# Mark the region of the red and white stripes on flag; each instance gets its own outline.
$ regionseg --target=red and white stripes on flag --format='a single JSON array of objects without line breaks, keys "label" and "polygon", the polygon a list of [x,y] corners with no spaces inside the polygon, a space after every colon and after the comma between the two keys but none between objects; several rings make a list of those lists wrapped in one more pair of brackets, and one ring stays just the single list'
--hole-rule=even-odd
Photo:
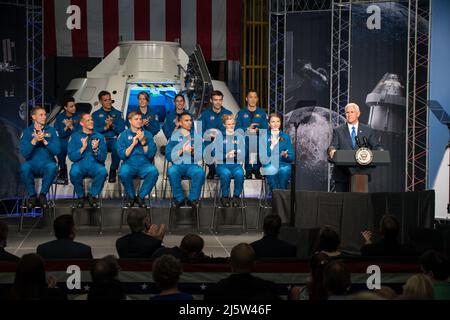
[{"label": "red and white stripes on flag", "polygon": [[[241,22],[242,0],[43,0],[44,6],[44,16],[45,52],[46,56],[79,57],[103,57],[110,53],[117,45],[119,40],[125,41],[140,40],[165,41],[181,41],[181,46],[189,50],[199,43],[207,60],[239,60],[241,45]],[[70,16],[67,12],[67,8],[72,5],[77,5],[80,9],[81,28],[70,30],[65,23]]]}]

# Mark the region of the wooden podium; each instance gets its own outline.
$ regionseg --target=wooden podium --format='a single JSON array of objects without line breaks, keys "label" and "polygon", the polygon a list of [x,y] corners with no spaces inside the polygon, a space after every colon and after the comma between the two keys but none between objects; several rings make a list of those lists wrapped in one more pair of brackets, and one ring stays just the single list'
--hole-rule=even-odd
[{"label": "wooden podium", "polygon": [[390,155],[389,151],[377,151],[375,150],[371,151],[373,155],[373,158],[371,163],[367,165],[362,165],[357,162],[356,157],[357,150],[337,150],[334,155],[332,162],[338,166],[345,167],[349,170],[350,174],[349,180],[350,186],[350,192],[360,192],[365,193],[369,192],[368,187],[369,176],[373,169],[379,166],[386,166],[390,164]]}]

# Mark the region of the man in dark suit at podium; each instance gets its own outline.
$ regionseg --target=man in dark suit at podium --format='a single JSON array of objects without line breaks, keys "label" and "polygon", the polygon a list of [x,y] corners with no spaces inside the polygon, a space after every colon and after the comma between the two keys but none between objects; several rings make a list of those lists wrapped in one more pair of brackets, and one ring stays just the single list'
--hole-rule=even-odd
[{"label": "man in dark suit at podium", "polygon": [[[375,137],[373,131],[370,127],[359,122],[360,111],[359,106],[355,103],[350,103],[345,107],[346,123],[334,129],[333,130],[333,135],[331,143],[327,151],[329,158],[333,159],[334,155],[337,150],[356,150],[359,148],[358,143],[367,142],[368,147],[373,150],[381,150],[379,139]],[[334,165],[332,179],[334,182],[336,192],[349,192],[349,172],[347,168]]]}]

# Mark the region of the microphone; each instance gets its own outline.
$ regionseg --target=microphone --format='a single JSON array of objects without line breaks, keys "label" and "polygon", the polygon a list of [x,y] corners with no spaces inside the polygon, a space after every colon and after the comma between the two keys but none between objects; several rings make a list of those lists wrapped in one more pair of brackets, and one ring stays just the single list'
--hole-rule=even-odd
[{"label": "microphone", "polygon": [[355,136],[355,140],[356,144],[359,148],[361,148],[361,144],[358,136]]},{"label": "microphone", "polygon": [[363,140],[364,146],[368,148],[369,146],[367,139],[367,137],[365,136],[363,136]]}]

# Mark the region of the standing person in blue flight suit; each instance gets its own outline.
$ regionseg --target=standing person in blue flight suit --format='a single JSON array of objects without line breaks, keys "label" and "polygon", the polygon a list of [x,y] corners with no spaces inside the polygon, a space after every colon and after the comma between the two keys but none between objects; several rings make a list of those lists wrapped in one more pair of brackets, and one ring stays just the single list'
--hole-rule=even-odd
[{"label": "standing person in blue flight suit", "polygon": [[[31,113],[33,122],[31,126],[25,129],[20,140],[20,150],[22,155],[26,161],[21,165],[21,178],[25,185],[29,199],[28,204],[28,208],[30,209],[40,205],[44,209],[48,208],[46,196],[55,178],[57,171],[57,166],[55,157],[60,151],[60,140],[56,130],[46,124],[46,111],[42,106],[37,106],[32,109]],[[34,177],[42,177],[42,185],[38,198],[36,195]]]},{"label": "standing person in blue flight suit", "polygon": [[[183,114],[181,113],[186,113],[190,114],[185,108],[185,99],[183,95],[181,94],[177,94],[174,99],[175,106],[175,110],[167,114],[162,128],[163,132],[165,136],[169,142],[170,138],[175,131],[179,129],[178,115]],[[193,131],[194,127],[193,125],[191,131]]]},{"label": "standing person in blue flight suit", "polygon": [[63,105],[64,111],[57,115],[55,122],[54,127],[57,131],[60,139],[60,152],[57,156],[58,160],[59,170],[57,178],[57,182],[66,185],[68,184],[68,178],[66,161],[68,144],[69,139],[72,133],[79,129],[79,124],[80,116],[76,110],[75,99],[72,97],[70,97],[65,100]]},{"label": "standing person in blue flight suit", "polygon": [[[138,94],[137,98],[139,107],[138,111],[142,114],[142,122],[143,120],[142,128],[146,130],[151,132],[152,136],[157,135],[161,128],[158,117],[150,107],[150,97],[148,93],[143,91]],[[130,124],[128,118],[126,124],[128,128],[130,128]]]},{"label": "standing person in blue flight suit", "polygon": [[[157,182],[159,174],[157,169],[152,162],[156,152],[156,145],[153,139],[153,135],[149,131],[143,130],[143,126],[142,113],[133,110],[128,116],[128,120],[130,124],[130,128],[122,132],[118,139],[118,150],[120,158],[123,162],[119,171],[119,177],[124,187],[127,196],[126,203],[126,207],[132,207],[136,202],[140,208],[146,208],[145,198],[151,191]],[[135,194],[133,179],[137,176],[144,179],[138,195]]]},{"label": "standing person in blue flight suit", "polygon": [[[223,150],[222,154],[216,151],[217,171],[220,181],[220,188],[222,192],[221,201],[222,206],[227,207],[232,206],[237,208],[240,204],[240,197],[243,189],[244,181],[244,171],[242,167],[242,163],[245,157],[245,139],[243,131],[235,132],[236,121],[233,115],[223,115],[223,122],[225,129],[223,139]],[[233,198],[230,200],[230,185],[232,177],[234,180],[234,187]]]},{"label": "standing person in blue flight suit", "polygon": [[[267,115],[265,111],[258,107],[258,93],[254,90],[248,90],[246,97],[247,106],[239,111],[237,115],[237,122],[236,127],[245,131],[247,136],[246,142],[247,146],[245,167],[246,175],[246,179],[252,179],[252,174],[254,174],[256,179],[261,179],[262,177],[260,171],[261,165],[258,158],[259,153],[258,146],[258,134],[259,130],[268,128]],[[256,154],[256,163],[252,164],[251,154]]]},{"label": "standing person in blue flight suit", "polygon": [[102,190],[107,176],[107,172],[104,163],[107,156],[107,147],[105,139],[102,134],[94,131],[94,124],[92,115],[85,113],[81,115],[80,124],[81,129],[73,133],[69,141],[68,150],[69,159],[73,162],[70,171],[70,179],[78,198],[77,205],[78,208],[84,208],[85,194],[83,183],[83,178],[88,177],[92,178],[92,182],[91,187],[87,195],[87,199],[91,207],[98,208],[98,196]]},{"label": "standing person in blue flight suit", "polygon": [[[224,131],[224,125],[223,127],[222,117],[225,115],[230,115],[233,113],[222,106],[223,100],[223,93],[217,90],[212,92],[211,97],[211,107],[202,112],[200,119],[202,123],[202,133],[205,139],[205,147],[211,144],[217,134]],[[216,169],[215,164],[208,164],[208,172],[207,179],[213,179],[216,173]]]},{"label": "standing person in blue flight suit", "polygon": [[[180,127],[172,136],[167,146],[166,155],[168,161],[172,162],[172,166],[168,170],[168,176],[174,199],[171,206],[178,208],[185,204],[195,209],[197,207],[205,177],[205,171],[196,163],[202,158],[203,148],[202,136],[194,134],[191,130],[193,125],[192,116],[186,112],[178,115],[178,120]],[[182,188],[181,180],[184,175],[191,179],[191,185],[188,197],[185,199]]]},{"label": "standing person in blue flight suit", "polygon": [[106,91],[101,91],[98,96],[102,108],[93,113],[94,127],[95,131],[102,134],[106,140],[108,152],[111,152],[111,164],[109,172],[108,183],[116,183],[117,170],[120,162],[117,150],[117,138],[121,132],[125,130],[125,123],[121,112],[116,109],[112,106],[111,94]]},{"label": "standing person in blue flight suit", "polygon": [[282,122],[281,116],[276,113],[272,113],[269,117],[269,125],[270,129],[267,135],[267,139],[265,143],[263,143],[267,149],[267,155],[270,157],[277,157],[277,155],[272,153],[276,152],[279,158],[263,166],[263,173],[266,177],[271,192],[275,189],[287,189],[289,181],[291,177],[292,165],[294,158],[294,151],[290,136],[281,130]]}]

